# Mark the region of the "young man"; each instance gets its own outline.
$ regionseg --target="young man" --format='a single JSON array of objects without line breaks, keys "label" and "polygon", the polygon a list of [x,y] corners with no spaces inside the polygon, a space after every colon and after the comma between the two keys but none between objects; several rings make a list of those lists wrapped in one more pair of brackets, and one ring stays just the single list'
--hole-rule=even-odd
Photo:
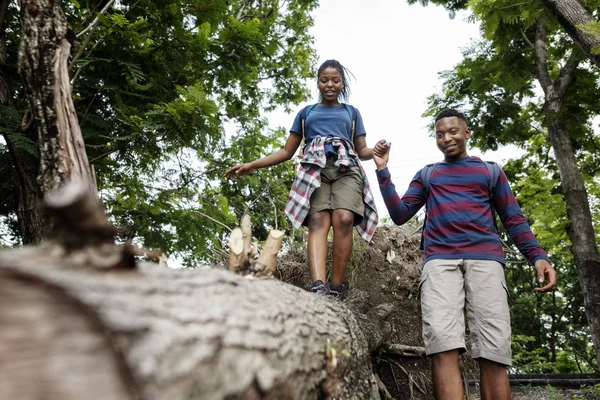
[{"label": "young man", "polygon": [[[494,222],[490,201],[490,171],[481,159],[468,156],[466,146],[471,134],[464,115],[454,109],[446,109],[435,118],[436,144],[444,156],[444,160],[435,165],[429,177],[429,191],[425,190],[420,171],[415,175],[403,197],[399,197],[392,182],[387,166],[389,151],[380,157],[374,155],[381,192],[392,219],[398,225],[405,223],[426,203],[427,217],[423,235],[424,259],[420,288],[423,325],[423,336],[428,355],[432,355],[432,370],[436,399],[463,399],[463,389],[459,367],[459,354],[465,351],[464,330],[464,310],[466,306],[468,324],[472,341],[472,357],[480,363],[482,399],[510,399],[510,388],[506,367],[511,365],[510,322],[504,271],[504,255]],[[546,293],[556,288],[556,272],[549,263],[548,257],[535,238],[515,199],[504,172],[500,171],[495,190],[494,208],[515,244],[531,264],[535,266],[539,283],[547,282],[545,286],[533,290]]]}]

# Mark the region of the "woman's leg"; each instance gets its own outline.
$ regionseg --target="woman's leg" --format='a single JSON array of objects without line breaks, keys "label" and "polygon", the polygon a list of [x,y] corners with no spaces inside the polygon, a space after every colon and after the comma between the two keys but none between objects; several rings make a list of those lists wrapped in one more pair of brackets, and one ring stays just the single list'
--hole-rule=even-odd
[{"label": "woman's leg", "polygon": [[346,209],[336,209],[332,211],[331,222],[333,229],[333,265],[331,281],[332,285],[342,285],[351,253],[353,244],[353,228],[355,216],[353,212]]},{"label": "woman's leg", "polygon": [[321,211],[311,214],[308,218],[308,259],[312,282],[319,280],[326,282],[327,239],[327,237],[331,224],[331,215],[329,211]]}]

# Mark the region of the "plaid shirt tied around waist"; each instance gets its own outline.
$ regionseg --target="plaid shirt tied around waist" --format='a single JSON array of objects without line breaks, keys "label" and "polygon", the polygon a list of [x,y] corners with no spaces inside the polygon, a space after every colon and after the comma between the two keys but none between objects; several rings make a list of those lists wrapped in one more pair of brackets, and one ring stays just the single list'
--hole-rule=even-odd
[{"label": "plaid shirt tied around waist", "polygon": [[369,242],[374,234],[378,221],[376,206],[366,174],[355,151],[349,143],[343,139],[336,137],[326,137],[318,136],[305,146],[304,155],[301,161],[298,173],[295,179],[286,204],[285,212],[295,228],[299,228],[304,221],[310,209],[310,199],[315,189],[321,186],[321,170],[326,164],[325,143],[331,144],[337,152],[337,160],[335,164],[342,170],[354,165],[358,165],[363,179],[363,200],[365,207],[363,221],[355,228],[363,239]]}]

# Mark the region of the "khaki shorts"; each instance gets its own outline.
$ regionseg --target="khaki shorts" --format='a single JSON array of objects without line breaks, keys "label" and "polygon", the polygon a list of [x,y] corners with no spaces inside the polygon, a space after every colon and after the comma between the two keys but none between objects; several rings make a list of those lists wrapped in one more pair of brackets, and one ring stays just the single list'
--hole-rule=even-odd
[{"label": "khaki shorts", "polygon": [[423,337],[426,348],[427,355],[457,349],[461,352],[465,352],[465,324],[464,311],[466,307],[468,325],[471,338],[471,351],[473,359],[484,358],[507,366],[511,366],[511,348],[510,344],[511,332],[508,302],[508,291],[506,285],[503,266],[499,262],[487,260],[437,259],[428,262],[424,265],[420,284],[423,325]]},{"label": "khaki shorts", "polygon": [[[313,193],[310,200],[310,209],[308,215],[325,210],[332,211],[338,209],[346,209],[352,211],[355,215],[354,225],[358,225],[362,222],[364,215],[363,186],[363,180],[359,166],[348,167],[344,172],[334,165],[336,159],[328,157],[326,166],[321,171],[321,186],[316,189]],[[308,218],[304,219],[307,223]]]}]

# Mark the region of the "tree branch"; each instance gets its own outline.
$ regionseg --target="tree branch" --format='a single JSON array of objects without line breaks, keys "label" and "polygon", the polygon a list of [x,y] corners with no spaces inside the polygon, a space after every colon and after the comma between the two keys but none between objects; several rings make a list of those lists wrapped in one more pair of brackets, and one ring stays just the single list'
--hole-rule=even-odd
[{"label": "tree branch", "polygon": [[90,164],[98,160],[116,152],[120,150],[121,149],[115,149],[100,155],[90,160],[89,161]]},{"label": "tree branch", "polygon": [[77,38],[79,38],[85,34],[87,32],[91,30],[97,25],[99,21],[99,17],[98,16],[103,14],[111,7],[115,0],[109,0],[107,4],[105,6],[98,14],[94,20],[83,30],[76,35]]},{"label": "tree branch", "polygon": [[535,51],[536,75],[541,84],[545,94],[548,96],[548,92],[552,86],[553,82],[548,71],[547,52],[547,46],[546,42],[547,36],[545,28],[541,19],[538,19],[536,23],[535,46],[534,45]]},{"label": "tree branch", "polygon": [[387,350],[388,353],[395,355],[406,357],[422,357],[426,355],[426,349],[421,346],[413,346],[398,344],[391,344]]},{"label": "tree branch", "polygon": [[526,34],[522,29],[520,32],[524,40],[531,48],[535,50],[535,46],[534,45],[529,39]]},{"label": "tree branch", "polygon": [[73,68],[76,62],[81,56],[85,50],[86,47],[89,43],[93,34],[89,33],[91,34],[87,35],[84,41],[81,45],[78,51],[71,61],[68,67],[69,72],[72,68]]},{"label": "tree branch", "polygon": [[208,219],[217,224],[221,226],[230,232],[232,232],[232,229],[226,225],[219,221],[199,211],[193,210],[193,212],[198,214],[199,215]]},{"label": "tree branch", "polygon": [[563,97],[570,84],[571,83],[576,72],[578,66],[580,62],[580,58],[577,51],[573,50],[570,55],[565,66],[561,69],[559,77],[554,84],[555,88],[555,94],[559,97]]}]

